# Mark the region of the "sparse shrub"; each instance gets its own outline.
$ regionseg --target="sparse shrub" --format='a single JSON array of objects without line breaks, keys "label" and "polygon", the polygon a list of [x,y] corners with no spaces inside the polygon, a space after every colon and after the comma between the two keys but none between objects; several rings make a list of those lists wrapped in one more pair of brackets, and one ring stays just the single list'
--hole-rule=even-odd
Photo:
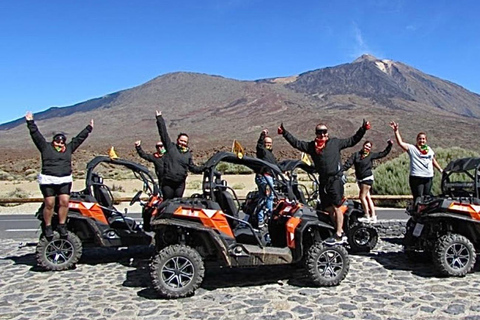
[{"label": "sparse shrub", "polygon": [[37,170],[33,169],[28,169],[24,171],[25,176],[31,175],[32,174],[36,174],[37,172]]},{"label": "sparse shrub", "polygon": [[242,183],[237,183],[235,184],[231,187],[235,190],[240,190],[245,188],[245,185]]},{"label": "sparse shrub", "polygon": [[243,165],[234,164],[230,163],[222,162],[221,163],[217,165],[216,170],[220,171],[223,174],[250,174],[254,172],[249,168]]},{"label": "sparse shrub", "polygon": [[18,187],[16,188],[10,192],[9,192],[7,197],[10,198],[19,198],[24,199],[29,197],[30,195],[31,194],[21,188]]},{"label": "sparse shrub", "polygon": [[0,170],[0,180],[3,181],[10,181],[14,180],[14,177],[10,174],[9,173],[2,170]]},{"label": "sparse shrub", "polygon": [[188,181],[186,185],[187,190],[188,189],[191,189],[196,190],[201,189],[202,182],[198,180],[193,180],[195,181]]},{"label": "sparse shrub", "polygon": [[113,184],[111,190],[112,192],[116,191],[117,192],[125,192],[125,190],[123,186],[119,185]]}]

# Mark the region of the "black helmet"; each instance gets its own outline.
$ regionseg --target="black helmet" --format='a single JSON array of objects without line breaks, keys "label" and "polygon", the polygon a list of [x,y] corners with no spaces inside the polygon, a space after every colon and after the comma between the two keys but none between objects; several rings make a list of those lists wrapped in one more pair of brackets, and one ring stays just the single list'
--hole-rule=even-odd
[{"label": "black helmet", "polygon": [[66,138],[65,134],[61,133],[59,133],[54,135],[52,141],[58,141],[56,142],[63,141],[61,142],[66,143]]}]

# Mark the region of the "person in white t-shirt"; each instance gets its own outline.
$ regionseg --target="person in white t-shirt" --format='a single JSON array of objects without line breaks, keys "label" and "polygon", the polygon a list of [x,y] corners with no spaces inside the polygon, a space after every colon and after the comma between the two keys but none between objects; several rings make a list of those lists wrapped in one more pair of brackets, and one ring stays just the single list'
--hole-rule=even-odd
[{"label": "person in white t-shirt", "polygon": [[415,203],[421,197],[425,195],[431,195],[432,182],[434,174],[433,166],[438,169],[441,174],[443,170],[436,160],[434,151],[427,145],[427,138],[426,133],[422,132],[418,133],[416,145],[409,144],[404,142],[399,132],[399,127],[398,123],[390,122],[390,125],[394,131],[397,142],[402,149],[407,152],[410,158],[410,169],[409,182],[414,202]]}]

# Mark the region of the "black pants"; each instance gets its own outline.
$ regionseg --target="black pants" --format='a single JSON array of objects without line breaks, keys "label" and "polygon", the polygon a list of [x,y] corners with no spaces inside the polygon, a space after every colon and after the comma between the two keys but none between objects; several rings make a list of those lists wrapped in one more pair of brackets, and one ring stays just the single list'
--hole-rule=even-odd
[{"label": "black pants", "polygon": [[425,195],[431,195],[432,182],[433,178],[431,177],[420,177],[410,176],[409,179],[409,183],[411,190],[414,202],[415,203],[421,197]]},{"label": "black pants", "polygon": [[182,197],[185,189],[185,181],[182,181],[178,182],[165,179],[164,178],[162,185],[163,200],[164,199],[170,199]]}]

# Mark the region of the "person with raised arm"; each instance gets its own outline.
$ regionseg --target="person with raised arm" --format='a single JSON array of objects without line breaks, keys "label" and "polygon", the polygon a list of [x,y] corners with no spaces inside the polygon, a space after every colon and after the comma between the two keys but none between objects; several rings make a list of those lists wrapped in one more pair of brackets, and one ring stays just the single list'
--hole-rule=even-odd
[{"label": "person with raised arm", "polygon": [[181,132],[178,135],[175,143],[171,141],[166,126],[165,121],[162,115],[162,112],[157,110],[156,113],[156,118],[157,126],[160,137],[164,144],[166,151],[164,158],[164,172],[162,184],[162,191],[164,199],[169,199],[182,197],[185,189],[185,182],[189,171],[196,173],[201,173],[205,167],[201,166],[196,166],[193,161],[191,151],[188,146],[189,140],[189,136],[185,133]]},{"label": "person with raised arm", "polygon": [[413,203],[416,204],[419,198],[425,195],[431,195],[431,191],[434,172],[434,167],[438,169],[441,174],[443,170],[436,160],[434,150],[427,145],[427,136],[425,132],[418,133],[416,139],[416,144],[414,145],[404,142],[400,134],[398,123],[392,121],[390,124],[394,132],[397,143],[403,150],[407,152],[410,158],[410,166],[409,183],[413,199]]},{"label": "person with raised arm", "polygon": [[72,173],[72,155],[85,140],[92,131],[94,123],[93,118],[90,122],[83,130],[68,143],[65,133],[58,133],[54,135],[51,142],[47,142],[35,123],[31,112],[27,112],[25,118],[32,139],[35,145],[41,154],[41,171],[38,177],[40,189],[44,198],[43,220],[44,222],[44,236],[50,241],[53,237],[52,220],[56,198],[58,196],[58,215],[59,223],[57,227],[58,232],[63,239],[68,236],[66,225],[70,195],[73,180]]}]

